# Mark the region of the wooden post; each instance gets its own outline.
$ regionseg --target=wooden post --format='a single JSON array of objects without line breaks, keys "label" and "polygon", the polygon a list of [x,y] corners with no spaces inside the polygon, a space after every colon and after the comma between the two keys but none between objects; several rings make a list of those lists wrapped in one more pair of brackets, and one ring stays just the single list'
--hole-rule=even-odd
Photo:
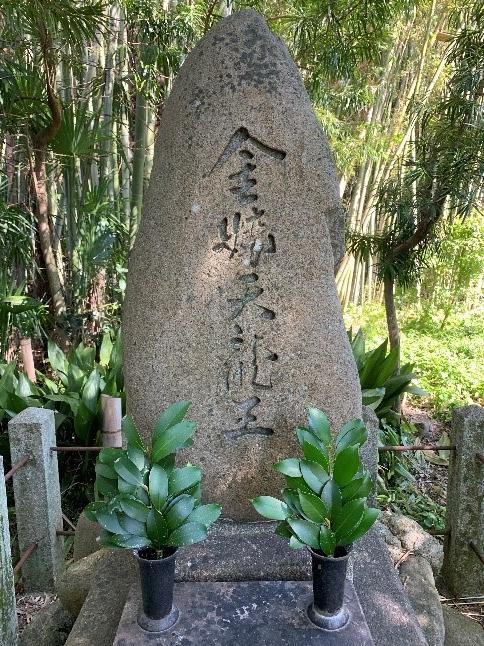
[{"label": "wooden post", "polygon": [[31,382],[36,382],[36,376],[32,350],[31,339],[29,338],[22,338],[20,341],[20,348],[24,370]]},{"label": "wooden post", "polygon": [[0,644],[16,646],[18,638],[18,629],[16,609],[15,586],[11,555],[11,550],[9,528],[8,510],[6,492],[4,477],[3,458],[0,454]]},{"label": "wooden post", "polygon": [[108,396],[103,394],[101,397],[101,403],[103,414],[103,446],[107,447],[122,448],[122,443],[121,423],[122,419],[122,402],[121,398]]}]

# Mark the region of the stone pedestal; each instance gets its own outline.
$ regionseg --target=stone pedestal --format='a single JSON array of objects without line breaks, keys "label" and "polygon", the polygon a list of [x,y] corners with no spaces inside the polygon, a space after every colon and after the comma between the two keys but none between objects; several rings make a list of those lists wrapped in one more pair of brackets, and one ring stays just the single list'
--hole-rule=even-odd
[{"label": "stone pedestal", "polygon": [[148,645],[167,646],[172,644],[226,646],[248,643],[270,646],[375,646],[352,583],[348,581],[346,586],[345,603],[350,616],[346,625],[339,630],[328,631],[317,628],[309,621],[306,611],[312,599],[311,583],[298,581],[253,581],[247,582],[178,583],[175,587],[175,603],[180,611],[179,621],[169,630],[158,634],[144,632],[138,625],[136,619],[141,603],[139,585],[133,585],[123,612],[113,646],[143,646]]}]

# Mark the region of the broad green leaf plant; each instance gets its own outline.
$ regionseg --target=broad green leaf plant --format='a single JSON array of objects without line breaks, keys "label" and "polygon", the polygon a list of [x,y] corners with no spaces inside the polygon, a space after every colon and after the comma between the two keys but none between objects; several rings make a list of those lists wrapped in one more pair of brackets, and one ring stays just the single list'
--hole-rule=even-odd
[{"label": "broad green leaf plant", "polygon": [[168,555],[172,549],[192,544],[206,539],[208,528],[218,519],[222,508],[216,504],[201,504],[201,469],[190,464],[180,468],[175,467],[175,455],[178,450],[193,445],[192,436],[196,427],[195,422],[184,419],[191,402],[181,401],[172,405],[162,413],[154,429],[150,448],[146,447],[132,419],[126,415],[123,421],[123,430],[127,443],[127,450],[107,448],[100,452],[96,466],[96,489],[100,499],[87,506],[85,515],[103,528],[99,541],[106,547],[137,549],[150,548],[156,552],[156,559]]},{"label": "broad green leaf plant", "polygon": [[289,458],[275,464],[274,469],[285,476],[287,485],[282,491],[282,500],[269,496],[259,496],[251,501],[258,513],[268,519],[280,521],[276,529],[277,535],[289,539],[289,545],[296,549],[306,546],[327,556],[340,555],[343,550],[365,535],[378,517],[378,510],[367,506],[367,498],[373,486],[370,476],[361,463],[359,449],[367,441],[367,430],[362,421],[355,419],[345,424],[334,441],[332,437],[328,420],[323,412],[315,408],[309,408],[308,426],[296,428],[296,436],[303,453],[303,458]]}]

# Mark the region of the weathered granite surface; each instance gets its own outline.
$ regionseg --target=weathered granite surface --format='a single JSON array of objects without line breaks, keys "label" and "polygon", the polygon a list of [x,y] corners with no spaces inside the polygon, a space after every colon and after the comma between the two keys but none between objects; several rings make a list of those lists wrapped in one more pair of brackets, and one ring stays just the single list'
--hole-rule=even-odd
[{"label": "weathered granite surface", "polygon": [[484,646],[484,628],[476,621],[463,615],[457,610],[451,606],[443,605],[443,613],[445,625],[445,646]]},{"label": "weathered granite surface", "polygon": [[445,631],[443,613],[438,591],[435,586],[435,582],[431,566],[423,556],[411,555],[400,564],[400,577],[411,604],[416,614],[420,626],[430,646],[444,646],[444,637]]},{"label": "weathered granite surface", "polygon": [[352,584],[347,582],[345,593],[345,603],[350,616],[347,624],[337,631],[320,630],[309,621],[306,612],[312,598],[312,586],[310,582],[253,581],[233,583],[180,583],[175,585],[174,602],[180,610],[179,620],[171,629],[161,634],[150,634],[138,627],[136,620],[141,602],[139,586],[132,586],[118,629],[114,646],[142,646],[150,644],[160,646],[179,644],[186,646],[233,646],[244,642],[269,646],[375,646],[371,636]]},{"label": "weathered granite surface", "polygon": [[336,430],[346,420],[361,415],[361,397],[357,374],[344,326],[334,280],[334,259],[342,254],[343,213],[338,194],[338,183],[327,140],[316,118],[297,69],[284,45],[269,31],[263,19],[251,10],[232,15],[217,25],[187,57],[163,111],[151,180],[140,228],[130,262],[123,323],[125,377],[129,411],[147,438],[162,409],[175,400],[188,399],[193,402],[191,417],[199,423],[194,446],[182,455],[205,469],[204,496],[223,505],[225,516],[242,521],[257,517],[248,500],[261,493],[275,494],[280,487],[271,470],[272,463],[295,452],[293,429],[305,420],[308,404],[325,410]]},{"label": "weathered granite surface", "polygon": [[[19,646],[63,646],[66,641],[74,623],[74,619],[70,614],[63,606],[58,599],[48,605],[40,609],[34,616],[33,620],[23,630],[19,638]],[[14,646],[8,643],[4,646]]]},{"label": "weathered granite surface", "polygon": [[484,589],[484,567],[475,551],[470,548],[471,541],[479,553],[484,555],[484,463],[477,459],[477,453],[484,454],[484,407],[473,405],[456,409],[453,414],[451,434],[451,443],[456,445],[456,451],[451,452],[448,478],[446,516],[446,526],[447,534],[444,541],[444,558],[442,572],[446,585],[454,596],[482,595]]}]

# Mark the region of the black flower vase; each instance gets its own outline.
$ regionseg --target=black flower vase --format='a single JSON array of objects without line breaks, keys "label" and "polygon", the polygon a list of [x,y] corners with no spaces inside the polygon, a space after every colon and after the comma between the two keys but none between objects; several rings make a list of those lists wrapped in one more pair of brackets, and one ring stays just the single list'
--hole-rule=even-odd
[{"label": "black flower vase", "polygon": [[350,548],[348,548],[337,548],[334,557],[325,556],[322,552],[310,550],[312,559],[313,593],[313,601],[308,608],[309,619],[318,627],[328,630],[336,630],[341,628],[348,622],[349,614],[344,605],[345,584]]},{"label": "black flower vase", "polygon": [[142,610],[138,617],[138,625],[146,631],[154,633],[166,631],[175,624],[179,615],[179,611],[173,604],[173,598],[176,552],[174,548],[165,558],[156,558],[156,552],[149,548],[133,552],[139,563],[142,598]]}]

